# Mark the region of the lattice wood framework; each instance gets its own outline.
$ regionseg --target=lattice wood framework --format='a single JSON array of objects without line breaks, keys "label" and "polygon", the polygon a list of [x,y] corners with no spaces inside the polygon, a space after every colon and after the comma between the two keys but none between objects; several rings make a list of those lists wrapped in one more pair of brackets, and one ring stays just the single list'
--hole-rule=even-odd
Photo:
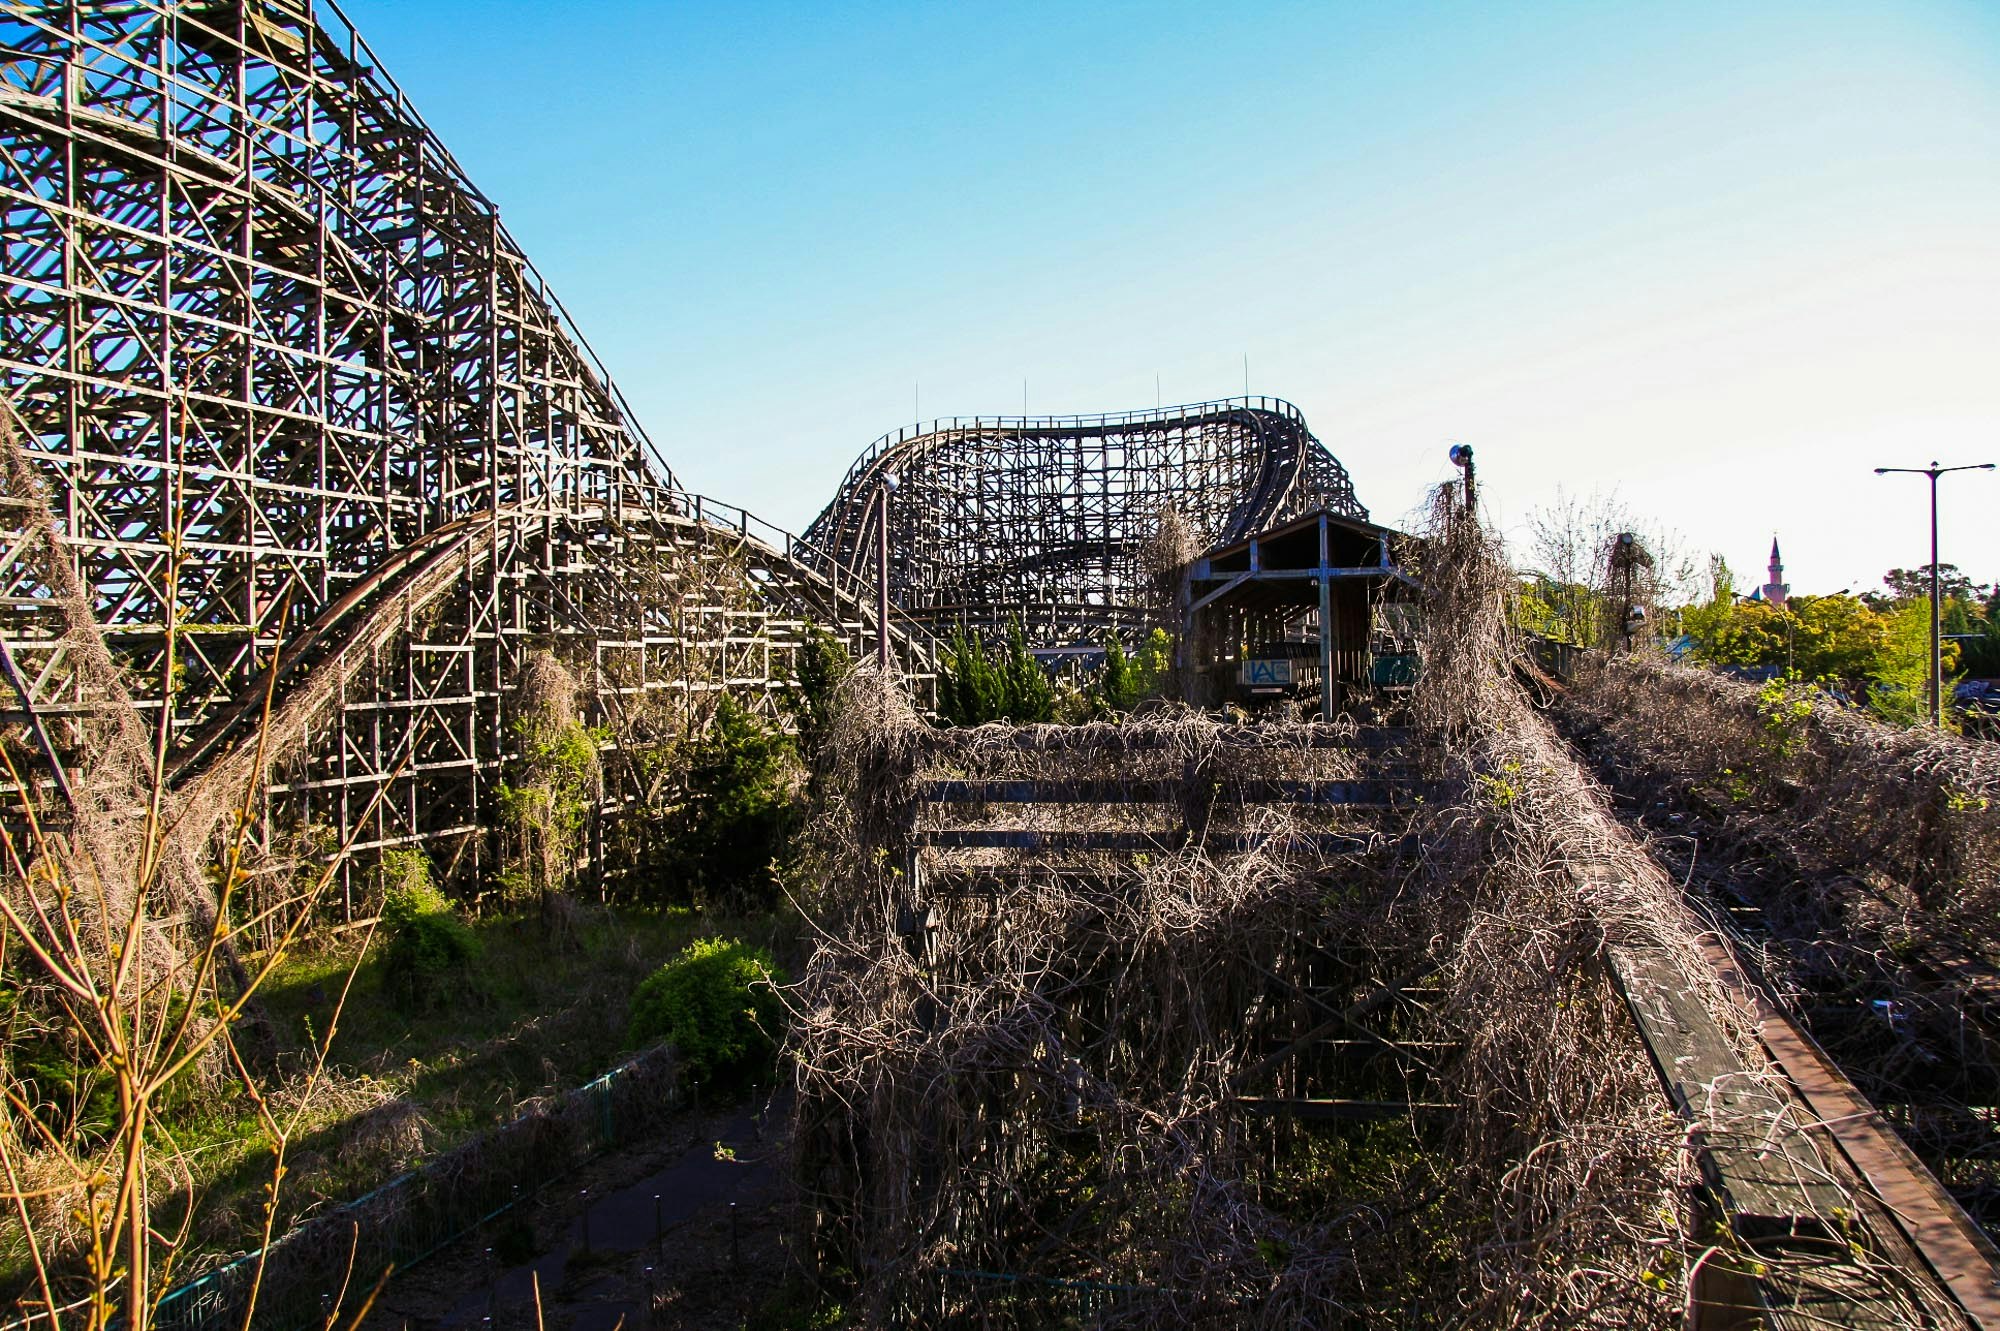
[{"label": "lattice wood framework", "polygon": [[[546,642],[623,695],[732,687],[762,699],[790,675],[789,658],[808,617],[872,646],[867,610],[835,562],[741,512],[683,493],[564,311],[477,190],[337,8],[320,0],[0,0],[0,385],[21,423],[29,483],[7,496],[0,615],[38,711],[59,722],[104,704],[81,693],[31,530],[43,503],[144,709],[170,702],[184,780],[242,736],[245,693],[282,646],[300,685],[336,661],[342,689],[277,788],[297,816],[352,829],[376,788],[391,787],[361,839],[374,846],[471,830],[510,745],[504,696],[523,650]],[[166,676],[167,623],[179,625],[182,665]]]},{"label": "lattice wood framework", "polygon": [[891,596],[897,609],[936,634],[962,623],[995,632],[1017,616],[1038,642],[1050,645],[1160,622],[1165,607],[1152,603],[1140,554],[1168,507],[1178,510],[1202,544],[1234,540],[1316,505],[1366,519],[1344,467],[1311,433],[1297,408],[1273,397],[1246,398],[1106,416],[953,418],[883,436],[851,467],[834,499],[807,530],[807,539],[853,569],[873,568],[878,501],[891,475],[897,479],[889,498]]}]

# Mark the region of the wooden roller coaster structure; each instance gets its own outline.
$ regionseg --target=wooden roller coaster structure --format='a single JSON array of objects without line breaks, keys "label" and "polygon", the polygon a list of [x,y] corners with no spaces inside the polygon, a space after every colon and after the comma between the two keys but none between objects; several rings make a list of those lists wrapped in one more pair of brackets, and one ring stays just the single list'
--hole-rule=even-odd
[{"label": "wooden roller coaster structure", "polygon": [[845,565],[870,565],[887,509],[890,598],[896,609],[941,637],[960,625],[994,635],[1018,620],[1035,643],[1050,646],[1158,625],[1169,614],[1149,584],[1144,551],[1169,510],[1178,515],[1199,548],[1240,539],[1318,505],[1352,518],[1367,518],[1344,466],[1313,435],[1297,408],[1274,397],[1247,397],[1153,410],[1092,416],[950,418],[882,436],[853,464],[831,502],[806,530],[807,539]]},{"label": "wooden roller coaster structure", "polygon": [[[512,742],[506,691],[525,651],[549,646],[583,669],[600,715],[648,696],[693,713],[706,693],[729,688],[769,711],[809,623],[873,649],[873,603],[843,564],[743,511],[684,491],[553,294],[337,5],[306,0],[0,3],[0,387],[18,424],[15,479],[0,515],[0,622],[19,680],[10,721],[38,718],[57,753],[81,743],[80,719],[96,708],[70,658],[76,632],[100,633],[149,719],[168,711],[169,770],[181,785],[242,767],[271,670],[299,738],[296,752],[267,775],[279,823],[319,823],[353,835],[357,849],[467,835],[477,828]],[[932,658],[919,633],[894,633],[903,670],[921,678]],[[96,620],[52,594],[51,543]]]}]

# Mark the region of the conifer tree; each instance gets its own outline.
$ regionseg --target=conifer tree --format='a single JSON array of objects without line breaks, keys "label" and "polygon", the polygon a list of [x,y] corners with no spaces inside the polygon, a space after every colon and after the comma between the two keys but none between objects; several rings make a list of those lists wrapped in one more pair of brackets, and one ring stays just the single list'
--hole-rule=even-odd
[{"label": "conifer tree", "polygon": [[1129,663],[1118,635],[1114,633],[1106,642],[1106,656],[1099,682],[1099,702],[1104,710],[1114,713],[1129,711],[1138,699]]},{"label": "conifer tree", "polygon": [[1005,664],[1006,716],[1019,724],[1043,723],[1054,719],[1055,693],[1047,675],[1028,647],[1021,623],[1017,619],[1011,624]]}]

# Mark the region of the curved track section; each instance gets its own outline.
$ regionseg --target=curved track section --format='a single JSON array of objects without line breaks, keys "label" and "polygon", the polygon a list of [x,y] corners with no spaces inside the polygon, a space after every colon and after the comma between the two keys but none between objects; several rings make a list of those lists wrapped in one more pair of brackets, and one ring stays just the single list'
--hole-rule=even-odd
[{"label": "curved track section", "polygon": [[480,192],[329,0],[123,0],[117,4],[0,3],[0,396],[12,405],[37,491],[0,499],[0,627],[22,668],[31,707],[57,731],[99,706],[80,687],[44,568],[23,554],[44,506],[142,710],[169,713],[180,781],[214,771],[261,715],[270,662],[281,662],[276,714],[300,719],[295,744],[280,745],[282,814],[356,834],[363,846],[473,833],[510,744],[508,689],[525,651],[550,644],[597,679],[600,716],[641,694],[696,708],[704,692],[726,687],[768,708],[807,618],[873,647],[866,607],[835,563],[741,513],[683,493],[582,337]]},{"label": "curved track section", "polygon": [[1039,644],[1058,644],[1157,622],[1163,609],[1149,586],[1141,554],[1167,508],[1177,509],[1203,544],[1233,540],[1317,504],[1365,519],[1348,473],[1312,434],[1298,409],[1276,398],[1253,397],[1105,416],[956,418],[882,437],[851,467],[834,499],[807,529],[806,538],[850,571],[871,570],[875,565],[877,499],[895,476],[889,507],[891,600],[912,621],[942,636],[961,624],[996,633],[1017,617]]}]

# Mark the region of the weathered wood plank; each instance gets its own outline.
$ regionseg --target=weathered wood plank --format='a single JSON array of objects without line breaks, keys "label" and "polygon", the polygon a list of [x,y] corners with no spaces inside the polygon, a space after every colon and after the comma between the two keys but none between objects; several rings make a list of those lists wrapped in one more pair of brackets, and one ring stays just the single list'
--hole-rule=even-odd
[{"label": "weathered wood plank", "polygon": [[[1170,780],[1070,780],[1048,779],[987,780],[951,779],[925,782],[919,785],[919,800],[942,804],[1022,803],[1087,804],[1177,804],[1187,797],[1187,784]],[[1260,803],[1384,808],[1411,799],[1417,793],[1409,782],[1376,778],[1364,780],[1222,780],[1215,787],[1217,798],[1225,804]]]},{"label": "weathered wood plank", "polygon": [[[912,834],[914,844],[937,849],[1007,849],[1033,851],[1171,852],[1187,848],[1195,839],[1185,830],[1137,831],[1053,830],[1049,831],[999,828],[950,828],[918,831]],[[1236,853],[1273,847],[1307,849],[1329,856],[1361,854],[1380,844],[1379,838],[1333,833],[1210,832],[1197,843],[1209,851]]]}]

